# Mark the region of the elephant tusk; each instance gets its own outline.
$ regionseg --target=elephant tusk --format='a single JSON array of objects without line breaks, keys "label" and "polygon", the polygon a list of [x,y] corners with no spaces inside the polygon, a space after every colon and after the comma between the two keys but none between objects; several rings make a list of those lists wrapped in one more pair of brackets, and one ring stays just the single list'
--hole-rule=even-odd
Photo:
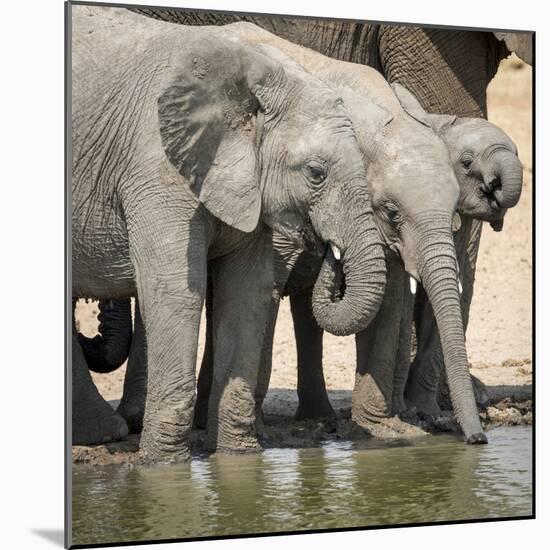
[{"label": "elephant tusk", "polygon": [[331,242],[330,245],[334,257],[338,262],[341,258],[341,253],[338,247]]},{"label": "elephant tusk", "polygon": [[462,294],[463,290],[462,288],[462,284],[460,278],[460,270],[458,262],[458,259],[456,263],[457,271],[457,280],[459,293]]},{"label": "elephant tusk", "polygon": [[416,280],[412,277],[410,277],[410,288],[411,294],[415,295],[416,293],[417,288],[417,284]]}]

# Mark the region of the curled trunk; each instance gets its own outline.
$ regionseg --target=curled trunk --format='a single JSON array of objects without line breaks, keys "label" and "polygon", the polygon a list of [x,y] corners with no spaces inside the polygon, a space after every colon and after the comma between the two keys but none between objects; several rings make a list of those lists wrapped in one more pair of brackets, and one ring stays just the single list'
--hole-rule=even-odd
[{"label": "curled trunk", "polygon": [[[446,372],[449,384],[450,394],[454,412],[468,443],[486,443],[487,439],[482,429],[476,404],[467,358],[460,302],[456,256],[450,225],[446,219],[439,222],[432,220],[417,230],[417,251],[419,274],[433,309],[440,335]],[[434,229],[434,224],[440,226]]]},{"label": "curled trunk", "polygon": [[496,186],[493,192],[501,208],[509,209],[515,206],[518,202],[521,194],[523,173],[521,163],[516,155],[509,151],[499,151],[494,154],[491,160],[493,167]]},{"label": "curled trunk", "polygon": [[132,323],[130,302],[129,298],[119,300],[100,300],[99,305],[99,334],[92,338],[88,338],[79,333],[78,338],[90,370],[100,373],[109,373],[119,368],[128,357],[132,336]]},{"label": "curled trunk", "polygon": [[341,262],[336,260],[329,246],[328,247],[314,288],[312,300],[313,311],[318,324],[325,330],[338,336],[356,333],[365,328],[375,316],[383,299],[386,280],[386,268],[381,239],[375,224],[373,214],[367,197],[360,193],[350,193],[349,199],[342,202],[343,212],[339,219],[345,224],[341,232],[341,239],[343,243]]}]

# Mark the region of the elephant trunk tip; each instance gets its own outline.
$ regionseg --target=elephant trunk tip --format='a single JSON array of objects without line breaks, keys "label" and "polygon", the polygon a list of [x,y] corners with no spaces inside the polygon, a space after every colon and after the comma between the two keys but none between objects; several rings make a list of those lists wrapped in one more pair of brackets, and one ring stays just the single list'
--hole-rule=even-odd
[{"label": "elephant trunk tip", "polygon": [[483,432],[480,432],[472,434],[466,438],[466,443],[472,445],[482,444],[486,444],[488,443],[488,439],[485,433]]}]

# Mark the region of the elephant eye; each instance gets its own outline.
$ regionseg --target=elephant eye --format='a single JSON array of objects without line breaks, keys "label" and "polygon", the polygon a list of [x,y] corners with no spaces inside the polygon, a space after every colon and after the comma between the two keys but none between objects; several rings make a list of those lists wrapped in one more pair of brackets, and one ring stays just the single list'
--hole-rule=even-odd
[{"label": "elephant eye", "polygon": [[311,183],[318,185],[324,182],[328,174],[328,171],[326,163],[318,161],[309,161],[305,166],[305,170],[306,176]]},{"label": "elephant eye", "polygon": [[399,211],[397,208],[397,206],[391,203],[386,203],[385,206],[384,204],[387,218],[390,223],[395,224],[399,223],[400,217]]},{"label": "elephant eye", "polygon": [[461,161],[462,166],[467,169],[471,166],[473,162],[473,158],[472,158],[469,156],[462,158]]}]

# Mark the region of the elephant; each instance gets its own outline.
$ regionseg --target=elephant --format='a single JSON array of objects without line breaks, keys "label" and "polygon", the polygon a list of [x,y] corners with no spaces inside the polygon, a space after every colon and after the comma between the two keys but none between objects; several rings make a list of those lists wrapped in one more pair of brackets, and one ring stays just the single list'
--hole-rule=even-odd
[{"label": "elephant", "polygon": [[[269,51],[246,44],[228,29],[177,26],[148,19],[124,9],[72,5],[71,20],[73,84],[71,93],[72,139],[72,298],[124,300],[137,295],[146,340],[147,378],[140,456],[145,463],[183,461],[190,458],[188,438],[193,412],[198,331],[207,284],[207,262],[211,268],[212,294],[213,375],[208,420],[208,448],[222,452],[256,452],[260,449],[255,428],[255,391],[261,350],[273,289],[272,234],[273,230],[298,243],[315,240],[327,249],[313,295],[321,327],[339,334],[351,334],[368,325],[382,303],[386,278],[384,253],[372,210],[361,151],[343,100],[327,84],[284,57],[272,58]],[[73,321],[72,362],[73,444],[124,437],[128,429],[120,414],[114,413],[94,388]],[[332,253],[336,247],[341,253],[337,262]]]},{"label": "elephant", "polygon": [[[431,114],[445,114],[471,118],[487,118],[486,89],[496,73],[500,62],[514,51],[527,63],[532,64],[532,32],[492,32],[452,29],[424,28],[416,26],[333,20],[262,15],[198,12],[192,10],[135,7],[134,11],[153,18],[190,25],[223,25],[237,21],[251,22],[285,39],[333,58],[370,66],[382,73],[388,82],[400,84],[414,95],[424,110]],[[426,379],[425,390],[436,394],[443,365],[440,341],[436,323],[424,290],[420,287],[415,299],[409,301],[409,311],[403,317],[412,321],[408,325],[403,321],[399,357],[406,365],[399,370],[407,373],[410,362],[409,355],[413,321],[417,331],[419,343],[412,370],[415,379]],[[463,269],[463,291],[461,303],[464,331],[467,326],[475,276],[475,269],[482,228],[480,219],[461,214],[461,227],[455,235],[459,263]],[[431,395],[423,403],[432,404],[437,400]],[[425,412],[435,412],[436,408],[429,406]],[[439,388],[439,400],[446,393]],[[498,231],[499,225],[494,223],[493,228]]]},{"label": "elephant", "polygon": [[[483,119],[428,114],[411,93],[398,84],[392,84],[393,90],[403,111],[421,125],[432,129],[446,145],[460,186],[458,213],[453,219],[454,233],[459,236],[463,217],[488,221],[498,230],[502,228],[505,212],[519,201],[522,185],[522,169],[515,144],[501,129]],[[403,323],[412,302],[410,293],[403,292],[401,276],[397,277],[392,297],[392,277],[389,268],[386,295],[380,311],[371,326],[357,335],[357,372],[352,404],[352,417],[362,426],[406,410],[403,382],[407,380],[407,363],[396,361],[400,350],[391,347],[402,343],[391,336],[401,331],[388,329]],[[307,297],[308,279],[316,272],[314,255],[307,253],[296,260],[290,243],[283,238],[276,241],[276,279],[278,291],[291,295],[291,305],[297,342],[299,407],[297,418],[331,416],[333,412],[326,393],[322,372],[322,334],[311,313],[311,297]],[[260,32],[258,40],[274,43],[332,86],[350,88],[389,109],[394,117],[400,113],[396,103],[383,79],[372,69],[346,63],[336,63],[291,47],[288,43]],[[414,265],[419,261],[417,248],[412,255],[413,247],[406,242],[406,231],[400,237],[389,234],[386,221],[379,205],[388,199],[388,191],[393,194],[394,201],[403,208],[412,193],[419,191],[413,187],[419,176],[407,165],[413,165],[418,172],[423,158],[414,151],[403,167],[399,164],[400,176],[411,184],[409,189],[388,189],[387,166],[381,166],[377,156],[365,155],[367,175],[374,174],[370,179],[375,215],[386,245],[400,257],[411,278],[413,294],[419,277]],[[365,108],[359,98],[356,102],[346,101],[364,153],[373,148],[369,127],[362,112]],[[409,406],[424,411],[423,398],[435,395],[425,391],[424,380],[413,377],[407,392]],[[407,134],[407,129],[393,135],[386,129],[383,139],[407,139],[414,144],[414,138]],[[419,201],[416,207],[409,205],[408,218],[423,214],[426,206]],[[459,288],[469,273],[467,262],[458,266],[460,273]],[[423,191],[439,194],[433,182],[425,182]],[[243,35],[249,39],[255,32],[243,24]],[[375,380],[376,388],[361,392],[361,385],[372,386],[369,377]],[[259,399],[260,403],[268,385],[264,382]],[[269,362],[271,353],[263,353],[264,361]],[[287,265],[277,270],[277,259]],[[395,374],[387,363],[397,365]],[[393,303],[393,309],[385,306],[386,302]],[[398,211],[394,216],[401,217],[403,213]]]},{"label": "elephant", "polygon": [[[230,26],[245,42],[277,47],[279,54],[269,49],[275,59],[277,55],[291,57],[339,92],[350,114],[361,148],[377,226],[383,240],[388,268],[386,293],[379,311],[367,331],[361,331],[357,338],[358,368],[353,400],[353,418],[359,425],[372,427],[374,419],[388,418],[392,403],[392,381],[405,283],[404,272],[398,259],[415,281],[423,281],[434,299],[437,315],[444,330],[444,343],[455,411],[468,443],[487,442],[480,425],[468,371],[457,281],[457,263],[452,231],[460,196],[460,189],[446,143],[434,130],[443,122],[441,116],[431,116],[411,102],[411,94],[397,85],[394,91],[378,72],[363,66],[335,61],[309,50],[294,45],[247,23],[239,23]],[[324,248],[312,246],[305,251],[285,236],[274,232],[275,287],[273,305],[262,354],[262,372],[256,392],[258,413],[269,381],[272,336],[280,294],[299,295],[324,277],[322,267]],[[330,408],[322,377],[320,341],[308,347],[302,334],[311,327],[321,335],[313,319],[325,317],[314,292],[307,297],[307,317],[294,318],[299,357],[299,393],[304,385],[314,389],[318,407],[323,398]],[[211,364],[215,355],[214,330],[207,295],[207,342],[199,380],[195,424],[203,427],[211,409],[208,405],[212,375]],[[331,242],[332,257],[337,260],[342,255],[337,243]],[[472,197],[466,194],[465,207],[476,208]],[[360,286],[360,282],[345,276],[345,283]]]}]

